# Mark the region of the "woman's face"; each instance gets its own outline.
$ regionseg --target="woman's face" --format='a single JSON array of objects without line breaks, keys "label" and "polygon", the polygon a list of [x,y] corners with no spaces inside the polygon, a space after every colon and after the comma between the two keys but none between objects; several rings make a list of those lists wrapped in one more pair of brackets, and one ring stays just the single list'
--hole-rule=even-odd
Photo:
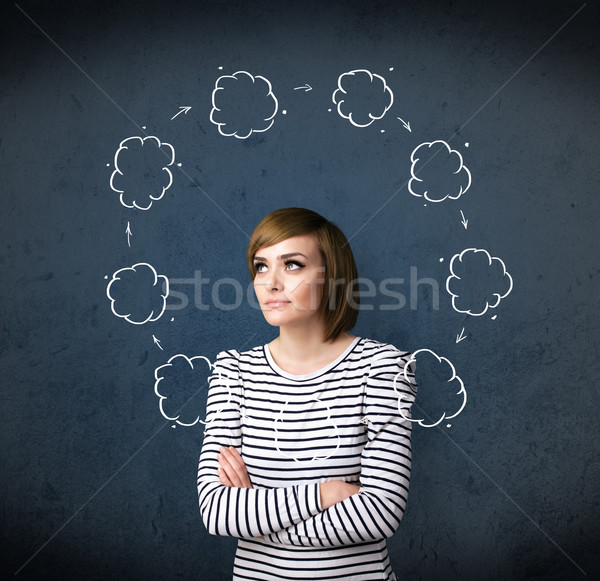
[{"label": "woman's face", "polygon": [[254,288],[262,311],[268,323],[275,326],[279,326],[292,323],[307,322],[316,316],[322,295],[325,269],[317,241],[317,233],[306,234],[308,235],[294,236],[274,245],[258,249],[254,258],[254,264],[257,272],[254,281]]}]

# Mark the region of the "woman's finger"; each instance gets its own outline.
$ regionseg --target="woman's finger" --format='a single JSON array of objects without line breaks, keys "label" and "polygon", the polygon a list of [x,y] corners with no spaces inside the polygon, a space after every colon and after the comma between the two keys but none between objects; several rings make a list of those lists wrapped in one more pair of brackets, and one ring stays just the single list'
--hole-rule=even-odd
[{"label": "woman's finger", "polygon": [[234,447],[223,448],[223,453],[230,463],[236,470],[237,474],[241,481],[241,486],[249,488],[252,488],[252,484],[244,461],[242,457]]},{"label": "woman's finger", "polygon": [[[224,460],[223,467],[229,472],[227,472],[235,487],[236,486],[249,488],[253,487],[248,474],[247,469],[242,457],[233,447],[227,448],[222,447],[220,450],[222,459]],[[232,470],[236,473],[234,474],[230,471]]]},{"label": "woman's finger", "polygon": [[238,487],[242,487],[242,482],[240,477],[238,473],[228,460],[223,454],[218,454],[217,458],[220,466],[229,480],[233,486]]},{"label": "woman's finger", "polygon": [[221,453],[236,470],[236,471],[241,473],[246,472],[245,464],[242,458],[239,454],[235,449],[230,447],[231,448],[220,448]]},{"label": "woman's finger", "polygon": [[230,452],[233,457],[243,464],[244,464],[243,458],[241,456],[235,447],[230,446],[230,447],[226,449]]},{"label": "woman's finger", "polygon": [[233,486],[231,482],[222,468],[219,468],[218,471],[219,478],[222,484],[226,486],[231,487]]}]

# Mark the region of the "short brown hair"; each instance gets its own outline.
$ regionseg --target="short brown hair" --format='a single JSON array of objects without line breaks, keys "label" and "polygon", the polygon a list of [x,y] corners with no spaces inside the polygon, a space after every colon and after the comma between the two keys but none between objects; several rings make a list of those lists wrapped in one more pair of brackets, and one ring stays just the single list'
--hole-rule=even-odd
[{"label": "short brown hair", "polygon": [[[305,208],[291,207],[276,210],[267,215],[255,228],[250,238],[247,254],[248,267],[253,282],[257,272],[254,263],[254,257],[259,248],[271,246],[292,237],[316,232],[319,247],[325,268],[324,290],[318,311],[324,319],[325,324],[324,341],[334,340],[343,332],[352,328],[356,322],[360,300],[358,289],[358,279],[356,266],[352,251],[347,239],[339,227],[314,211]],[[351,305],[348,298],[352,298]]]}]

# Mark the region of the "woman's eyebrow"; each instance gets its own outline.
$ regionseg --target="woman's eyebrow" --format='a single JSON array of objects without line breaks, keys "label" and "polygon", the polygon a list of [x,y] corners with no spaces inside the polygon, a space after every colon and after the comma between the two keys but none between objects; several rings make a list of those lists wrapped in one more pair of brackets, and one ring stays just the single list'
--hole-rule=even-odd
[{"label": "woman's eyebrow", "polygon": [[[302,256],[307,259],[308,259],[305,255],[299,252],[291,252],[293,253],[289,253],[278,256],[277,259],[285,259],[294,256],[298,255]],[[260,260],[267,261],[267,259],[263,257],[256,256],[255,255],[254,260]]]}]

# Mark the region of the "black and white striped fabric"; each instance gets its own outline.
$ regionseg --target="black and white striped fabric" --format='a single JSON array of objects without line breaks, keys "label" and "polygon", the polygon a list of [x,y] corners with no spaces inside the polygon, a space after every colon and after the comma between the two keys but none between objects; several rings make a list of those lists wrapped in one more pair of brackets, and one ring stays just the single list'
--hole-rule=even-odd
[{"label": "black and white striped fabric", "polygon": [[[394,345],[356,336],[351,345],[334,361],[318,371],[303,375],[290,374],[277,366],[266,344],[244,352],[233,350],[219,352],[209,382],[205,431],[198,471],[199,512],[210,534],[239,537],[233,572],[233,580],[394,580],[385,542],[398,527],[407,503],[411,462],[411,434],[410,409],[416,393],[415,366],[409,352],[399,351]],[[226,487],[219,482],[217,456],[220,446],[234,446],[243,456],[254,488]],[[340,480],[361,485],[358,493],[324,511],[320,505],[319,482]]]}]

